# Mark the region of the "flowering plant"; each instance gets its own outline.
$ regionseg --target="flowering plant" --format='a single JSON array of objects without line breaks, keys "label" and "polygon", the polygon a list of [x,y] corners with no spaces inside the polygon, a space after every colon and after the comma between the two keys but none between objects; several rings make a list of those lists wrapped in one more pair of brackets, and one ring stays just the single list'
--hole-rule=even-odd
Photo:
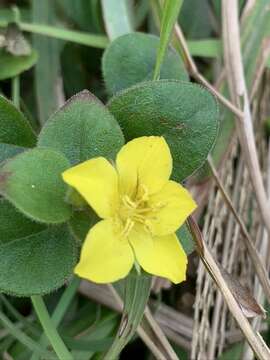
[{"label": "flowering plant", "polygon": [[169,179],[172,171],[172,159],[169,148],[163,137],[139,137],[125,144],[117,155],[115,167],[103,157],[94,158],[66,170],[63,174],[63,179],[78,191],[93,208],[102,220],[90,229],[83,246],[80,261],[75,270],[76,274],[84,278],[101,283],[112,282],[127,276],[135,261],[146,271],[152,274],[165,277],[176,283],[183,281],[185,277],[187,257],[175,233],[195,208],[195,203],[187,191],[179,184]]}]

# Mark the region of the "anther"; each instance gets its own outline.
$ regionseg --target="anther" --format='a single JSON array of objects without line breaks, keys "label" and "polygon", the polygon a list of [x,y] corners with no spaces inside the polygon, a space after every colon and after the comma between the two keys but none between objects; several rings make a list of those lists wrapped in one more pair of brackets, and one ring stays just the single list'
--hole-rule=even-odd
[{"label": "anther", "polygon": [[136,203],[132,201],[129,197],[130,196],[124,195],[126,196],[123,196],[122,200],[125,206],[133,208],[136,208],[137,207]]},{"label": "anther", "polygon": [[125,224],[123,231],[122,230],[121,235],[125,237],[128,236],[129,233],[132,229],[135,223],[129,218],[128,218]]}]

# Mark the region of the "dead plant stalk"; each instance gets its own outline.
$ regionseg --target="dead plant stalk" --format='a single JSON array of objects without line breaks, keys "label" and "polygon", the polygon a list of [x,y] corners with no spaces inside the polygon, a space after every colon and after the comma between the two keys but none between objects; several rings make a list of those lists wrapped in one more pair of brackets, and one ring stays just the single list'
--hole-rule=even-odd
[{"label": "dead plant stalk", "polygon": [[194,220],[190,217],[188,221],[190,228],[197,245],[197,250],[200,257],[208,271],[220,290],[225,301],[231,313],[235,319],[243,333],[246,339],[256,355],[258,359],[263,360],[270,360],[270,351],[261,337],[259,333],[255,333],[247,319],[240,308],[225,279],[224,278],[220,269],[204,241],[202,235],[198,226]]},{"label": "dead plant stalk", "polygon": [[264,264],[251,238],[243,221],[238,214],[234,206],[232,201],[226,191],[219,177],[216,169],[211,158],[212,157],[208,157],[208,163],[211,169],[212,174],[221,193],[224,199],[231,211],[233,215],[239,226],[243,236],[244,243],[246,247],[252,261],[253,266],[261,284],[267,298],[270,302],[270,285],[268,275]]},{"label": "dead plant stalk", "polygon": [[241,51],[240,40],[240,31],[238,15],[238,2],[235,0],[222,0],[223,35],[224,57],[227,78],[232,101],[237,108],[243,108],[243,117],[238,117],[238,121],[236,122],[238,134],[243,153],[249,172],[250,177],[258,203],[262,218],[269,234],[270,234],[270,208],[263,182],[256,147],[251,113],[244,73]]}]

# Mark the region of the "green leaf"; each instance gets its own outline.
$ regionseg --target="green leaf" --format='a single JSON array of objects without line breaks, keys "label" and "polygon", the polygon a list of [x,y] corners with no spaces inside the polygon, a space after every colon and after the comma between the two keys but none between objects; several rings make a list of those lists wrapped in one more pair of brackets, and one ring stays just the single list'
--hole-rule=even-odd
[{"label": "green leaf", "polygon": [[118,151],[122,146],[124,142],[123,134],[117,122],[102,103],[88,91],[84,90],[71,98],[64,106],[51,117],[40,133],[38,142],[38,146],[42,146],[49,147],[63,153],[69,159],[72,164],[76,164],[94,157],[101,156],[111,159],[113,159]]},{"label": "green leaf", "polygon": [[[27,236],[24,228],[21,233],[16,233],[16,239],[13,235],[13,240],[3,244],[0,241],[0,289],[4,292],[19,296],[28,296],[48,293],[63,285],[71,275],[76,259],[76,250],[73,238],[69,232],[65,224],[60,226],[48,227],[39,232],[33,233]],[[28,220],[19,220],[22,222]]]},{"label": "green leaf", "polygon": [[27,149],[19,146],[2,143],[0,143],[0,163],[1,163],[6,160],[13,157],[18,154],[26,150]]},{"label": "green leaf", "polygon": [[14,207],[11,203],[4,199],[0,199],[0,246],[2,246],[19,238],[23,238],[34,234],[42,231],[47,227],[43,224],[38,223],[32,221],[26,217]]},{"label": "green leaf", "polygon": [[85,239],[87,234],[92,227],[99,221],[99,218],[93,210],[89,207],[88,208],[80,211],[74,211],[70,220],[69,219],[69,223],[71,230],[71,231],[75,238],[82,244]]},{"label": "green leaf", "polygon": [[184,223],[177,231],[176,233],[179,240],[186,254],[187,255],[191,254],[194,250],[195,248],[195,244],[192,236],[186,223]]},{"label": "green leaf", "polygon": [[[212,17],[212,11],[209,4],[209,0],[190,0],[184,1],[179,17],[179,22],[185,34],[187,39],[200,39],[203,37],[208,37],[213,31],[214,23]],[[218,1],[214,0],[213,3],[217,4]]]},{"label": "green leaf", "polygon": [[102,24],[101,15],[100,0],[89,1],[81,0],[73,1],[75,0],[57,0],[57,5],[59,13],[61,13],[61,18],[65,17],[65,18],[69,20],[69,23],[72,23],[74,28],[77,28],[89,32],[87,33],[95,32],[99,33],[104,31],[104,25]]},{"label": "green leaf", "polygon": [[4,163],[0,171],[0,193],[9,200],[21,211],[26,215],[35,220],[48,223],[58,223],[66,221],[71,215],[71,208],[64,200],[67,187],[61,177],[61,173],[65,170],[70,167],[68,160],[61,154],[49,149],[32,149],[20,154]]},{"label": "green leaf", "polygon": [[[141,82],[152,80],[155,66],[157,53],[159,46],[159,38],[152,35],[140,33],[131,33],[117,38],[106,50],[103,57],[103,63],[102,65],[104,78],[108,92],[112,94]],[[167,79],[188,80],[188,76],[183,63],[179,55],[175,52],[173,48],[169,47],[161,67],[161,79]]]},{"label": "green leaf", "polygon": [[161,81],[149,82],[135,86],[116,95],[108,104],[109,109],[119,122],[127,141],[137,137],[153,135],[164,136],[170,147],[174,163],[173,178],[178,181],[182,181],[189,176],[203,164],[215,141],[218,131],[218,110],[216,100],[210,93],[200,86],[187,82],[163,80]]},{"label": "green leaf", "polygon": [[[61,53],[61,69],[62,73],[63,81],[66,97],[68,98],[79,92],[83,89],[89,87],[89,85],[93,88],[92,84],[90,85],[90,82],[93,81],[93,73],[99,72],[100,64],[101,51],[98,49],[83,47],[79,45],[71,43],[66,43]],[[96,84],[101,87],[104,84]],[[89,57],[91,57],[91,62],[89,62]],[[95,93],[97,93],[95,86]]]},{"label": "green leaf", "polygon": [[4,50],[0,50],[0,80],[2,80],[14,77],[24,72],[24,71],[28,70],[36,64],[38,57],[37,53],[34,49],[29,55],[23,56],[15,56],[9,53]]},{"label": "green leaf", "polygon": [[33,147],[36,142],[36,138],[34,133],[24,116],[12,103],[4,97],[0,95],[0,143],[4,143],[26,147]]}]

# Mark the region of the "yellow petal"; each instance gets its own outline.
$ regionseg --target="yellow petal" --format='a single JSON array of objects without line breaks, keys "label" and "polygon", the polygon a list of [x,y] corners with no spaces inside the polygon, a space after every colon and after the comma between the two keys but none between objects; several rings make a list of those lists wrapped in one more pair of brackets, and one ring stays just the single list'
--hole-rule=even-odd
[{"label": "yellow petal", "polygon": [[67,170],[62,174],[64,181],[77,190],[85,199],[101,218],[107,218],[114,215],[118,207],[119,198],[118,191],[118,176],[116,171],[112,165],[103,157],[99,157],[84,162]]},{"label": "yellow petal", "polygon": [[113,220],[102,220],[91,229],[88,234],[82,248],[80,260],[75,269],[75,273],[79,276],[97,283],[108,283],[116,281],[123,278],[128,274],[132,267],[134,262],[134,255],[131,247],[127,241],[119,239],[117,230],[115,231]]},{"label": "yellow petal", "polygon": [[132,195],[137,188],[138,184],[145,186],[151,194],[159,191],[169,178],[172,170],[172,159],[168,145],[163,137],[153,136],[143,137],[137,138],[127,143],[119,152],[117,156],[116,163],[120,179],[120,188],[121,192],[130,195]]},{"label": "yellow petal", "polygon": [[154,237],[151,239],[149,234],[141,232],[138,237],[138,232],[131,232],[130,237],[130,241],[134,250],[136,259],[144,270],[148,273],[166,278],[177,284],[185,280],[186,278],[187,257],[176,235],[177,234],[172,234],[160,237]]},{"label": "yellow petal", "polygon": [[197,206],[195,202],[189,193],[184,187],[177,183],[173,181],[168,181],[161,191],[151,196],[149,200],[149,205],[155,207],[156,210],[150,220],[148,220],[150,229],[154,235],[162,236],[168,234],[174,233],[185,221],[190,214],[194,211]]}]

